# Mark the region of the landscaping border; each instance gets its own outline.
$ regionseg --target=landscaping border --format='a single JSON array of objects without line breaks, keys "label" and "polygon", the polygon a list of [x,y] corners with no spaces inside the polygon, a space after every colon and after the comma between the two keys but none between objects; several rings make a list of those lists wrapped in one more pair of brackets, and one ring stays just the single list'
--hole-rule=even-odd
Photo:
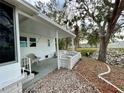
[{"label": "landscaping border", "polygon": [[110,82],[104,78],[102,76],[110,73],[111,71],[110,67],[106,64],[105,65],[107,66],[108,70],[107,72],[102,73],[98,75],[99,78],[104,81],[118,90],[119,92],[124,93],[124,91],[121,90],[121,89],[114,85]]}]

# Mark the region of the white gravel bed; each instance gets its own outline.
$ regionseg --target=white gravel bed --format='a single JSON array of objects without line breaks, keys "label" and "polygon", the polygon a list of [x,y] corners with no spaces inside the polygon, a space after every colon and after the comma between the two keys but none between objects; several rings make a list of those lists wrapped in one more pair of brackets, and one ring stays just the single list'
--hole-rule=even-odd
[{"label": "white gravel bed", "polygon": [[22,93],[99,93],[96,88],[89,83],[84,77],[84,79],[80,79],[80,78],[75,72],[63,69],[59,69],[61,70],[57,70],[51,73],[46,76],[41,80],[38,81],[34,84],[30,86],[30,87],[23,91],[25,92]]}]

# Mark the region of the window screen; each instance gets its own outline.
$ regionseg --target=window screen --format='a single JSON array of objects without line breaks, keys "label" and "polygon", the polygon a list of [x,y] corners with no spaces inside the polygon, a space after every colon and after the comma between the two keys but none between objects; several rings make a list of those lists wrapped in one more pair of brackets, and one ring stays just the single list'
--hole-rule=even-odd
[{"label": "window screen", "polygon": [[36,47],[36,38],[30,38],[30,47]]},{"label": "window screen", "polygon": [[15,44],[14,40],[15,42],[14,33],[14,22],[13,15],[14,9],[11,7],[1,2],[0,3],[0,64],[3,63],[14,61],[15,61]]},{"label": "window screen", "polygon": [[20,46],[23,47],[27,47],[27,37],[22,37],[21,35],[20,40]]}]

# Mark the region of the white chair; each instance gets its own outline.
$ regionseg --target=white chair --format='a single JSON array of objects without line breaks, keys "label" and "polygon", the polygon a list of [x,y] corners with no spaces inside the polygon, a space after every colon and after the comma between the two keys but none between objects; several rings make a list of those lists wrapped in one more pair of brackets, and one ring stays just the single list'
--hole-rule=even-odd
[{"label": "white chair", "polygon": [[40,57],[37,57],[35,54],[31,53],[32,54],[28,54],[27,56],[29,59],[30,57],[31,63],[38,63],[40,61]]}]

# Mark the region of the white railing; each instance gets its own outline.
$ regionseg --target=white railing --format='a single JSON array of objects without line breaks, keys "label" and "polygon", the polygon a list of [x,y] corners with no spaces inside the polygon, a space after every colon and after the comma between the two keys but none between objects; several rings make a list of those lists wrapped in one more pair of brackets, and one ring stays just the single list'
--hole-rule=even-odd
[{"label": "white railing", "polygon": [[30,75],[32,71],[31,68],[31,62],[30,58],[22,58],[21,66],[23,71],[23,75],[25,71],[29,72]]},{"label": "white railing", "polygon": [[69,51],[64,50],[60,51],[60,57],[61,67],[69,69],[72,69],[79,60],[81,57],[81,53],[79,52],[73,51]]},{"label": "white railing", "polygon": [[23,75],[25,76],[23,80],[22,81],[23,84],[33,79],[34,78],[34,74],[32,73],[31,64],[31,59],[26,57],[24,58],[22,58],[21,66],[23,71],[22,72]]}]

